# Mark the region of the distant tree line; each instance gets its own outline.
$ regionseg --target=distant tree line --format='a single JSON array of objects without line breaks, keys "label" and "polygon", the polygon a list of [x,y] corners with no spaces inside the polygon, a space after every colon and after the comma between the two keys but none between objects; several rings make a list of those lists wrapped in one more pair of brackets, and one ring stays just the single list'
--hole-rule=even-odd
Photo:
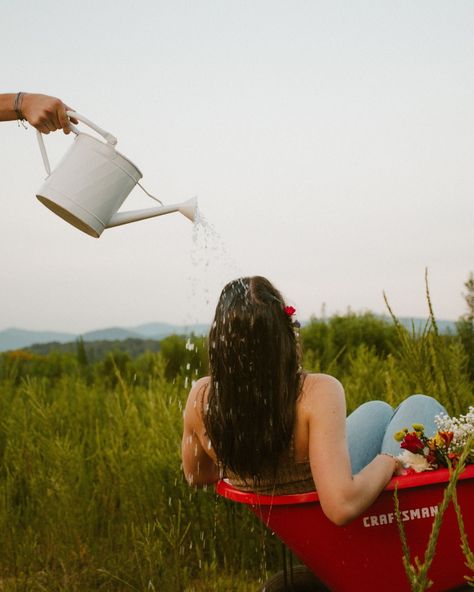
[{"label": "distant tree line", "polygon": [[[154,377],[159,376],[173,382],[179,378],[189,381],[208,372],[207,339],[201,336],[172,335],[160,340],[128,338],[124,340],[84,342],[81,338],[75,342],[65,344],[55,343],[36,345],[29,348],[0,354],[0,379],[5,378],[17,381],[26,376],[42,376],[53,381],[66,374],[82,376],[90,383],[99,382],[111,387],[121,380],[142,385]],[[346,374],[357,352],[362,348],[371,355],[383,360],[396,353],[400,345],[400,331],[415,338],[418,330],[420,340],[427,331],[437,331],[435,318],[429,318],[424,330],[404,329],[397,323],[377,316],[369,312],[361,314],[348,312],[344,315],[335,315],[327,319],[312,317],[309,323],[300,329],[303,366],[306,370],[331,373],[340,376]],[[464,295],[468,311],[458,320],[456,334],[438,335],[438,343],[458,344],[462,351],[468,376],[474,381],[474,277],[472,272],[465,284],[466,291]]]},{"label": "distant tree line", "polygon": [[[207,341],[205,337],[171,335],[159,341],[152,340],[130,339],[115,341],[85,342],[81,340],[67,344],[48,344],[0,354],[0,378],[8,378],[17,381],[26,376],[41,376],[55,381],[65,374],[75,374],[87,378],[89,383],[100,382],[112,388],[119,380],[142,385],[155,376],[161,376],[172,382],[179,378],[191,380],[208,372]],[[399,330],[410,332],[370,313],[359,314],[348,313],[325,319],[312,318],[308,324],[300,330],[303,366],[306,370],[331,373],[340,376],[347,372],[355,353],[362,347],[381,360],[396,353],[400,341]],[[472,320],[463,317],[458,323],[458,333],[454,335],[440,335],[439,339],[447,343],[459,343],[467,355],[469,376],[474,380],[474,333]]]}]

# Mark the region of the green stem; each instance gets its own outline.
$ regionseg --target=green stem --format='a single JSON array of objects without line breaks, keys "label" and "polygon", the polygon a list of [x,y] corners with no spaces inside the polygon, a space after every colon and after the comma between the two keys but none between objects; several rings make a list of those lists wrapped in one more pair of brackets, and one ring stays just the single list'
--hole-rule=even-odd
[{"label": "green stem", "polygon": [[427,575],[433,560],[444,514],[454,494],[459,476],[465,466],[467,458],[470,452],[472,443],[472,436],[464,448],[458,463],[454,471],[452,471],[448,485],[445,490],[444,495],[433,524],[432,529],[422,564],[416,556],[414,564],[410,563],[408,544],[406,540],[406,534],[402,522],[398,502],[398,497],[395,498],[395,511],[403,548],[403,561],[407,575],[409,581],[413,592],[423,592],[433,584],[428,578]]},{"label": "green stem", "polygon": [[[452,500],[456,514],[461,540],[461,548],[466,559],[466,563],[465,564],[474,575],[474,554],[470,547],[466,531],[465,530],[464,522],[461,509],[457,497],[457,491],[454,489]],[[466,444],[465,449],[470,451],[474,443],[474,435],[471,435]],[[471,586],[474,586],[474,576],[473,575],[464,577],[469,582]]]}]

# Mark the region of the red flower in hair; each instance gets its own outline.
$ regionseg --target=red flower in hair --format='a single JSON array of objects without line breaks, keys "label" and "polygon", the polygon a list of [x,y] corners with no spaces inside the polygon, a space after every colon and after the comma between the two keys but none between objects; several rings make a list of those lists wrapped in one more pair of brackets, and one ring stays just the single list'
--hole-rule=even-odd
[{"label": "red flower in hair", "polygon": [[284,309],[284,311],[287,315],[291,317],[292,316],[295,314],[296,310],[293,306],[286,306]]}]

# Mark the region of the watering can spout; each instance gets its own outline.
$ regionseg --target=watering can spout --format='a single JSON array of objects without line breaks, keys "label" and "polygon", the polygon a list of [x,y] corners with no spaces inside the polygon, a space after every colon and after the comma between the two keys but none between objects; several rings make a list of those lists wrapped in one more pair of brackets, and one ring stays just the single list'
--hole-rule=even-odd
[{"label": "watering can spout", "polygon": [[182,203],[156,207],[124,212],[119,212],[113,215],[106,227],[108,228],[167,214],[178,211],[194,223],[197,209],[197,198],[194,197]]},{"label": "watering can spout", "polygon": [[181,214],[182,214],[194,223],[196,218],[197,212],[197,198],[193,196],[193,198],[181,203],[178,209]]}]

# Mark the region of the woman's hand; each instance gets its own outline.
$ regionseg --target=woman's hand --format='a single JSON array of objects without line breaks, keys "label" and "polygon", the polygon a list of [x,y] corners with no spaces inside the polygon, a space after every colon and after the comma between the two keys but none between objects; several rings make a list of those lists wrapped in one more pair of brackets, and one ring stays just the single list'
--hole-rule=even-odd
[{"label": "woman's hand", "polygon": [[399,476],[404,475],[406,474],[406,470],[404,465],[402,461],[398,458],[395,458],[396,462],[396,468],[395,466],[394,476]]},{"label": "woman's hand", "polygon": [[[69,125],[70,121],[66,113],[67,110],[71,110],[71,108],[56,97],[41,94],[25,93],[22,98],[21,107],[21,111],[28,122],[34,127],[42,133],[48,134],[59,129],[63,130],[65,134],[69,134],[71,130]],[[77,125],[78,121],[72,117],[71,121]]]},{"label": "woman's hand", "polygon": [[394,465],[393,472],[393,476],[400,476],[405,474],[405,468],[403,462],[397,457],[389,453],[384,452],[380,452],[379,456],[386,457],[393,460]]}]

